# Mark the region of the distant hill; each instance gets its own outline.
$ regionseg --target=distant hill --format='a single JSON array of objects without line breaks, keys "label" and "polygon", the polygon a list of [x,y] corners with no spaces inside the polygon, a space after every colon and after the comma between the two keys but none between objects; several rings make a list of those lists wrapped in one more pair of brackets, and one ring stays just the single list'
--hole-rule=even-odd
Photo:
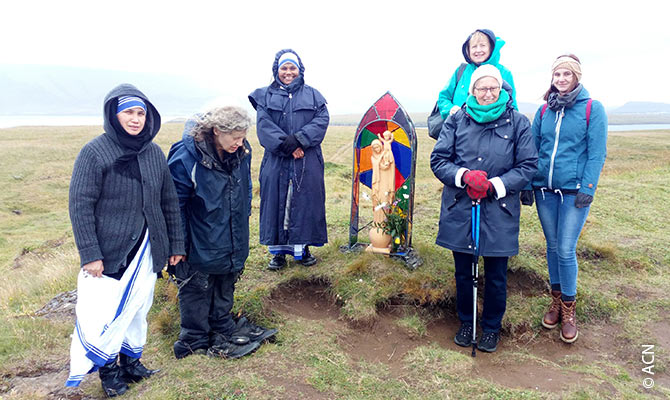
[{"label": "distant hill", "polygon": [[670,113],[670,104],[665,103],[651,102],[627,102],[622,106],[609,111],[613,114],[632,113]]},{"label": "distant hill", "polygon": [[138,73],[108,70],[55,66],[17,65],[0,65],[0,115],[100,115],[102,108],[102,101],[111,88],[121,83],[131,83],[137,86],[148,96],[164,116],[171,115],[190,115],[198,110],[208,101],[218,95],[213,91],[199,86],[185,77],[151,73]]}]

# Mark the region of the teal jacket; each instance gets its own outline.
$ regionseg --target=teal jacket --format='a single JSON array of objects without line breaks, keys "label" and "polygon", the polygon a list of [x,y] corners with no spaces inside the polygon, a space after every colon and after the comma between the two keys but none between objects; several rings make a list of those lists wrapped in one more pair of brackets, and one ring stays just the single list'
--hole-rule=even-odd
[{"label": "teal jacket", "polygon": [[500,49],[504,46],[505,41],[496,36],[495,46],[488,60],[478,65],[471,61],[464,50],[463,54],[468,65],[463,72],[460,81],[457,82],[457,74],[458,68],[454,71],[449,82],[439,94],[437,103],[441,114],[445,120],[449,115],[450,109],[455,105],[461,107],[465,102],[468,96],[468,91],[471,77],[474,71],[479,65],[490,64],[496,66],[501,73],[503,80],[507,82],[512,88],[512,96],[514,110],[518,110],[516,99],[516,92],[513,79],[512,74],[508,69],[499,63],[500,59]]},{"label": "teal jacket", "polygon": [[[582,193],[594,196],[599,178],[606,156],[607,128],[607,117],[604,108],[600,102],[593,100],[590,118],[587,129],[586,112],[587,103],[590,96],[587,90],[583,88],[578,95],[574,106],[564,109],[564,115],[559,124],[557,112],[547,108],[543,116],[540,107],[536,113],[532,126],[532,131],[538,151],[538,170],[531,183],[533,187],[540,188],[577,190]],[[557,124],[559,128],[557,133]]]}]

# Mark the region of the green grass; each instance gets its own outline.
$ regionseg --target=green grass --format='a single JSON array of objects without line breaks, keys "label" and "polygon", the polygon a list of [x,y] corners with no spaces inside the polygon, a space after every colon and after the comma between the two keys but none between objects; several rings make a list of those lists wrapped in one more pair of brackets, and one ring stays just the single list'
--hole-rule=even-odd
[{"label": "green grass", "polygon": [[[272,398],[435,398],[643,398],[648,395],[668,396],[670,389],[659,382],[652,393],[641,388],[639,346],[650,340],[657,345],[656,376],[668,373],[668,352],[650,330],[650,323],[663,324],[670,309],[667,241],[670,236],[670,181],[670,132],[611,133],[608,143],[608,158],[578,249],[580,265],[577,317],[583,330],[609,328],[611,348],[599,347],[592,351],[577,342],[573,356],[565,356],[564,344],[549,341],[562,355],[526,350],[524,344],[552,337],[541,328],[539,319],[550,300],[545,292],[547,276],[543,236],[534,208],[522,207],[520,254],[509,260],[513,277],[503,324],[503,338],[510,346],[494,355],[480,355],[474,361],[467,350],[448,348],[435,342],[419,345],[405,355],[401,367],[365,361],[352,356],[339,338],[376,321],[380,306],[399,301],[407,305],[395,321],[412,340],[428,340],[431,322],[452,312],[455,293],[451,253],[434,244],[439,216],[441,186],[431,173],[428,162],[433,143],[422,128],[419,132],[413,243],[424,263],[416,270],[409,270],[399,261],[366,253],[341,253],[340,246],[348,242],[353,127],[331,127],[323,144],[326,175],[329,245],[313,250],[321,262],[308,269],[293,263],[276,274],[264,270],[269,258],[265,247],[258,245],[258,169],[263,153],[253,130],[248,136],[254,151],[253,167],[255,194],[252,205],[250,255],[236,293],[235,311],[247,313],[264,325],[280,328],[277,343],[264,345],[254,356],[235,361],[221,361],[198,356],[176,361],[170,350],[180,328],[175,287],[164,280],[157,283],[155,302],[149,317],[150,333],[144,360],[165,370],[160,376],[133,386],[127,398],[168,399],[205,398],[241,399]],[[58,293],[75,288],[79,262],[72,236],[67,209],[68,185],[74,159],[81,146],[100,132],[90,127],[26,127],[0,130],[0,286],[0,393],[19,372],[67,362],[72,322],[36,317],[33,313]],[[324,284],[331,299],[340,306],[340,322],[313,320],[277,313],[270,298],[274,292],[290,285],[298,290],[302,281]],[[584,381],[553,393],[517,388],[512,381],[503,386],[477,377],[476,368],[504,368],[528,363],[582,376]],[[165,124],[157,140],[165,152],[181,135],[182,124]],[[97,379],[87,379],[80,389],[85,396],[101,397]],[[367,205],[362,203],[361,218],[370,220]],[[343,321],[354,321],[353,327],[343,328]],[[368,241],[363,230],[359,240]]]}]

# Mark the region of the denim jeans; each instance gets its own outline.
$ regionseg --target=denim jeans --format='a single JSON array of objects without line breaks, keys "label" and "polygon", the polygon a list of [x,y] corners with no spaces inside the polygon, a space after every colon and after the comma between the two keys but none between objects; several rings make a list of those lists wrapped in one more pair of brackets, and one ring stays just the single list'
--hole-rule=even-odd
[{"label": "denim jeans", "polygon": [[[506,309],[506,286],[508,257],[484,257],[484,288],[480,283],[478,290],[484,290],[484,301],[480,325],[484,333],[499,332],[501,328],[501,322]],[[473,291],[472,268],[472,254],[462,253],[453,251],[455,266],[455,274],[457,293],[457,309],[460,322],[473,322]]]},{"label": "denim jeans", "polygon": [[548,190],[535,190],[536,205],[538,214],[546,240],[547,247],[546,251],[548,268],[551,285],[560,284],[561,292],[568,296],[575,296],[577,289],[578,264],[576,254],[576,248],[579,236],[589,213],[590,207],[576,208],[574,204],[576,195],[555,193]]}]

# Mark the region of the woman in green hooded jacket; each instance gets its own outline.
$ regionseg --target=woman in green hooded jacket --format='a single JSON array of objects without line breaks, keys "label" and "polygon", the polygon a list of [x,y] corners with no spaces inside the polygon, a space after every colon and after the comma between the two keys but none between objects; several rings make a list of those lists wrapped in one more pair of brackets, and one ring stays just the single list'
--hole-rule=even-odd
[{"label": "woman in green hooded jacket", "polygon": [[437,103],[441,114],[445,119],[460,109],[466,102],[472,74],[480,65],[493,65],[500,71],[502,78],[512,89],[511,96],[514,109],[518,110],[516,99],[516,92],[512,74],[507,68],[500,64],[500,50],[505,45],[505,41],[495,36],[491,30],[485,29],[479,29],[472,33],[463,44],[462,52],[466,62],[462,64],[455,70],[447,84],[439,94]]}]

